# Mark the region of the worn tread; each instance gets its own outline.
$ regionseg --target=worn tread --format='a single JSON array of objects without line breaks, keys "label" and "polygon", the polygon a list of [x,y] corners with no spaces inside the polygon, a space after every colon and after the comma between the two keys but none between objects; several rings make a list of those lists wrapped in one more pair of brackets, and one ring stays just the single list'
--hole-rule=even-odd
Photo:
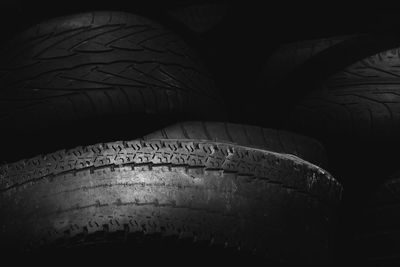
[{"label": "worn tread", "polygon": [[[62,240],[67,241],[75,237],[84,241],[88,233],[104,232],[104,225],[109,233],[127,230],[132,233],[138,232],[148,234],[157,233],[167,236],[186,236],[219,244],[228,244],[252,250],[256,248],[262,252],[266,246],[270,248],[269,252],[275,257],[290,261],[314,261],[306,255],[314,254],[298,252],[304,246],[316,251],[325,261],[326,248],[318,242],[327,242],[330,221],[334,208],[340,200],[342,188],[336,180],[323,170],[297,157],[226,143],[196,140],[135,140],[137,141],[107,143],[61,151],[6,165],[0,166],[0,210],[5,216],[2,222],[2,235],[15,238],[12,233],[18,232],[23,244],[29,243],[33,247]],[[288,215],[299,216],[299,220],[290,220],[278,224],[272,222]],[[314,226],[308,230],[305,239],[303,220]],[[276,214],[262,223],[264,212]],[[46,220],[51,217],[57,218],[49,224]],[[251,229],[258,229],[257,234],[253,233]],[[239,227],[243,223],[246,227]]]},{"label": "worn tread", "polygon": [[327,169],[328,163],[327,156],[323,146],[317,140],[283,130],[268,129],[256,126],[245,125],[223,122],[203,122],[189,121],[175,124],[145,136],[144,139],[148,140],[155,139],[198,139],[222,142],[227,142],[255,148],[263,149],[280,153],[292,154],[319,166]]}]

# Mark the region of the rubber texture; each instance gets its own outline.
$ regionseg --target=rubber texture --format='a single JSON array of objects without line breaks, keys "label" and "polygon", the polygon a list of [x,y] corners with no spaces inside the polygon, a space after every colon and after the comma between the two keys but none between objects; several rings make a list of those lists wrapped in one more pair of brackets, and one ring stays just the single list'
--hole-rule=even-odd
[{"label": "rubber texture", "polygon": [[227,142],[244,146],[262,149],[279,153],[292,154],[323,168],[327,170],[328,164],[328,160],[326,152],[323,146],[316,140],[297,134],[281,130],[261,128],[261,127],[222,122],[203,122],[190,121],[186,122],[178,123],[165,128],[145,136],[144,139],[148,140],[155,139],[188,139],[207,140],[221,142]]},{"label": "rubber texture", "polygon": [[[40,24],[25,31],[6,44],[0,52],[0,121],[3,131],[12,138],[15,134],[30,133],[22,139],[31,138],[32,134],[39,136],[55,129],[59,129],[58,135],[71,136],[76,128],[89,126],[87,130],[92,136],[105,130],[104,124],[113,123],[116,118],[121,117],[125,121],[134,117],[143,120],[140,126],[126,123],[124,131],[130,130],[131,138],[139,137],[147,126],[147,131],[154,130],[155,125],[160,128],[160,118],[165,118],[164,123],[178,119],[201,118],[225,118],[225,110],[211,77],[202,65],[201,61],[191,49],[177,35],[155,22],[137,15],[112,11],[77,14],[54,19]],[[108,140],[106,135],[101,139],[92,142]],[[79,140],[74,146],[83,144]],[[153,123],[152,117],[158,120]],[[143,131],[137,134],[139,128]],[[124,138],[116,136],[117,140]]]},{"label": "rubber texture", "polygon": [[[309,101],[313,102],[315,98],[324,98],[325,93],[334,94],[332,87],[337,88],[339,84],[336,75],[347,71],[354,72],[348,67],[382,52],[398,47],[400,43],[400,38],[396,35],[385,33],[377,34],[369,33],[333,38],[327,40],[311,41],[298,44],[299,48],[294,45],[289,45],[287,49],[276,53],[271,60],[261,79],[261,90],[268,90],[269,98],[267,114],[272,114],[267,118],[274,123],[274,128],[285,128],[301,132],[307,135],[320,137],[316,119],[306,113],[310,113],[302,109],[293,111],[293,106],[300,105],[309,107]],[[293,123],[301,124],[295,121],[298,117],[302,121],[308,120],[309,115],[310,119],[302,128],[292,127]],[[354,81],[363,79],[362,74],[356,79],[351,78],[345,83],[354,85]],[[324,117],[326,112],[322,112],[315,117]],[[322,104],[316,100],[315,106]],[[330,106],[330,103],[324,103],[323,106]],[[371,84],[372,88],[376,84]],[[308,128],[309,124],[313,126]]]},{"label": "rubber texture", "polygon": [[338,36],[327,38],[311,40],[286,44],[279,47],[270,55],[265,64],[259,82],[259,87],[264,89],[273,90],[280,86],[281,83],[286,79],[297,69],[301,68],[303,64],[324,51],[335,48],[334,46],[344,41],[355,37],[357,35],[348,35],[344,36]]},{"label": "rubber texture", "polygon": [[326,266],[330,260],[329,244],[335,219],[335,208],[340,200],[342,192],[340,184],[325,171],[296,157],[232,144],[208,141],[180,140],[139,140],[135,141],[107,143],[58,152],[2,166],[0,170],[0,185],[1,241],[5,250],[16,249],[36,249],[47,246],[68,247],[87,242],[101,242],[115,236],[123,238],[140,233],[144,236],[174,237],[250,251],[298,266]]},{"label": "rubber texture", "polygon": [[397,137],[399,131],[400,107],[399,103],[400,97],[400,92],[398,88],[399,78],[399,74],[398,65],[400,61],[398,54],[400,49],[396,49],[382,52],[355,63],[336,74],[322,84],[323,88],[313,92],[306,96],[295,109],[293,120],[299,123],[302,128],[307,128],[311,131],[317,131],[332,134],[340,134],[346,136],[362,138],[377,138],[381,139]]},{"label": "rubber texture", "polygon": [[399,232],[400,222],[400,207],[399,203],[400,197],[400,173],[397,173],[377,189],[364,209],[362,221],[364,222],[361,227],[356,239],[356,245],[360,247],[359,261],[368,266],[397,266],[400,262],[400,248],[399,244],[400,238]]}]

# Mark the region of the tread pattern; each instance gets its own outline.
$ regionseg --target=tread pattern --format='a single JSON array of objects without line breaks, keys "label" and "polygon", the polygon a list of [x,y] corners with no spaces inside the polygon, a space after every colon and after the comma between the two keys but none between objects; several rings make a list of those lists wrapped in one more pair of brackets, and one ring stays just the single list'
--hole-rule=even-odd
[{"label": "tread pattern", "polygon": [[[268,168],[270,164],[281,164],[281,160],[292,166],[299,165],[307,167],[304,171],[308,171],[312,173],[302,176],[303,181],[295,181],[289,174],[286,178],[278,175],[282,180],[273,182],[284,183],[289,187],[298,188],[298,190],[310,193],[327,200],[340,198],[341,190],[338,182],[324,170],[297,157],[268,151],[248,148],[232,144],[190,140],[137,140],[139,141],[105,143],[68,150],[64,150],[26,160],[22,160],[15,163],[2,165],[0,169],[0,193],[24,184],[28,184],[52,175],[84,169],[92,169],[98,166],[142,164],[166,164],[196,166],[212,169],[219,169],[231,172],[264,176],[269,177],[268,173],[257,173]],[[241,159],[234,165],[227,158]],[[288,168],[288,172],[297,172],[300,168]],[[268,155],[273,158],[275,162],[268,162]],[[168,151],[168,155],[164,150]]]},{"label": "tread pattern", "polygon": [[385,51],[362,60],[351,65],[334,75],[323,84],[323,89],[312,92],[301,101],[294,111],[294,121],[298,122],[299,127],[322,134],[329,132],[333,132],[355,137],[372,138],[395,138],[399,132],[400,106],[399,78],[398,61],[399,63],[398,49]]},{"label": "tread pattern", "polygon": [[367,84],[372,83],[375,81],[379,82],[383,78],[387,84],[393,80],[395,83],[400,76],[400,71],[398,66],[400,49],[395,47],[394,49],[383,51],[374,55],[372,55],[364,59],[354,63],[347,67],[342,71],[332,76],[329,81],[329,85],[334,86],[338,86],[351,85],[358,82]]},{"label": "tread pattern", "polygon": [[[58,240],[69,240],[74,237],[84,239],[92,234],[106,231],[110,233],[121,231],[132,233],[138,232],[148,234],[158,233],[164,236],[180,236],[239,247],[264,251],[267,246],[274,257],[301,262],[313,260],[307,255],[326,255],[326,244],[333,210],[340,200],[342,189],[339,183],[325,171],[294,156],[217,142],[185,140],[138,140],[127,142],[117,142],[76,148],[5,165],[0,168],[0,210],[5,216],[2,221],[2,236],[18,232],[18,236],[34,242],[33,246]],[[301,252],[305,248],[318,254]]]},{"label": "tread pattern", "polygon": [[[1,64],[0,69],[0,119],[4,126],[21,130],[76,120],[112,114],[140,113],[145,114],[189,114],[205,116],[222,116],[220,110],[221,103],[212,80],[195,55],[178,36],[154,22],[138,16],[120,12],[95,12],[64,17],[40,24],[19,35],[0,51]],[[208,109],[200,108],[206,103]]]},{"label": "tread pattern", "polygon": [[393,138],[400,129],[398,123],[400,116],[400,95],[396,85],[384,84],[378,86],[369,85],[358,85],[351,88],[338,88],[334,90],[315,91],[307,96],[301,103],[297,105],[293,113],[293,122],[304,131],[313,132],[317,134],[321,137],[324,133],[334,133],[353,137],[374,138],[378,137],[385,138]]},{"label": "tread pattern", "polygon": [[263,149],[279,153],[292,154],[319,166],[326,168],[328,164],[326,153],[323,147],[318,141],[304,136],[281,130],[269,129],[263,128],[256,126],[243,125],[224,122],[202,122],[190,121],[175,124],[145,136],[144,139],[148,140],[155,139],[194,139],[207,140],[221,142],[227,142],[255,148]]}]

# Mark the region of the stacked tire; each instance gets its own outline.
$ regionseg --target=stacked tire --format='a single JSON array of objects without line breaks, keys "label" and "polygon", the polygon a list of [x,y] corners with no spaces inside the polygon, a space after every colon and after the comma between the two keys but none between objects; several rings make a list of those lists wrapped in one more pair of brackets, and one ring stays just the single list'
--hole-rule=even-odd
[{"label": "stacked tire", "polygon": [[[400,147],[398,121],[400,105],[398,99],[400,91],[398,84],[399,47],[400,43],[396,35],[371,33],[320,39],[285,45],[273,53],[266,65],[259,84],[264,89],[275,92],[275,97],[283,101],[279,118],[287,128],[316,138],[322,142],[327,149],[330,162],[329,170],[338,177],[346,189],[341,209],[341,223],[338,234],[337,260],[339,265],[348,263],[349,259],[356,264],[362,263],[367,266],[396,266],[398,262],[398,250],[396,229],[399,225],[396,207],[398,198],[398,178],[386,179],[399,168],[396,155]],[[286,97],[290,91],[291,98]]]},{"label": "stacked tire", "polygon": [[[142,17],[119,12],[95,12],[58,18],[33,27],[18,35],[3,48],[1,54],[2,115],[1,122],[9,139],[22,140],[22,145],[35,152],[27,151],[22,156],[33,156],[39,150],[61,149],[57,137],[64,138],[71,148],[79,139],[88,142],[103,142],[104,138],[139,137],[175,119],[224,119],[222,103],[212,80],[197,56],[177,35],[157,23]],[[5,155],[13,154],[14,146],[6,146]],[[116,132],[127,132],[125,136]]]},{"label": "stacked tire", "polygon": [[1,160],[15,163],[5,163],[0,168],[0,243],[6,256],[18,252],[53,254],[60,251],[71,257],[76,248],[94,247],[100,260],[99,245],[139,249],[148,246],[148,255],[154,255],[182,243],[188,248],[203,244],[208,252],[218,248],[234,251],[234,255],[248,253],[280,265],[291,266],[330,266],[332,259],[332,246],[337,207],[342,196],[342,186],[324,169],[328,166],[326,153],[320,143],[311,138],[285,131],[231,123],[227,122],[224,105],[210,76],[195,53],[174,33],[153,21],[138,15],[118,12],[93,12],[58,18],[42,23],[23,32],[5,46],[1,52],[0,81],[1,123],[9,141],[4,147]]}]

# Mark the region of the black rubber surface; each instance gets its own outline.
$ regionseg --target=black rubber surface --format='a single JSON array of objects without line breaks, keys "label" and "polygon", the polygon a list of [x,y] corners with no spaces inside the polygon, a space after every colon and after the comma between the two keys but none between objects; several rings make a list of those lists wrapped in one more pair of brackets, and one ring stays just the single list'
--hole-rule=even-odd
[{"label": "black rubber surface", "polygon": [[270,74],[269,86],[264,88],[278,104],[271,106],[272,121],[289,122],[283,127],[318,139],[326,148],[330,159],[329,169],[343,184],[346,188],[341,209],[341,225],[337,235],[340,240],[337,245],[338,265],[348,264],[348,258],[354,258],[354,244],[349,241],[364,222],[359,217],[363,206],[366,202],[368,194],[389,175],[398,168],[397,154],[400,147],[398,122],[399,112],[397,66],[399,62],[398,51],[399,41],[396,35],[371,33],[352,36],[341,37],[292,44],[283,47],[272,57],[264,76]]},{"label": "black rubber surface", "polygon": [[270,91],[280,87],[282,83],[286,83],[286,79],[290,79],[292,75],[310,60],[327,50],[332,49],[337,45],[344,41],[349,40],[357,36],[358,35],[348,35],[344,36],[338,36],[327,38],[311,40],[286,44],[279,47],[269,56],[262,70],[258,87]]},{"label": "black rubber surface", "polygon": [[125,239],[139,234],[145,238],[153,236],[157,238],[170,237],[249,251],[297,266],[327,266],[330,262],[330,248],[331,234],[335,219],[335,208],[340,200],[342,188],[327,172],[296,157],[232,144],[208,141],[182,140],[136,141],[107,143],[58,152],[2,166],[0,170],[0,185],[1,241],[4,249],[37,249],[43,247],[74,247],[82,244]]},{"label": "black rubber surface", "polygon": [[[400,62],[398,46],[390,50],[382,49],[380,53],[376,53],[350,64],[343,69],[334,73],[330,77],[315,84],[314,91],[309,93],[300,100],[292,112],[291,119],[291,128],[304,134],[317,138],[325,145],[330,154],[331,162],[336,162],[336,169],[341,169],[342,174],[354,169],[354,179],[359,179],[355,184],[355,188],[360,187],[356,184],[362,180],[371,185],[371,181],[387,177],[397,169],[397,154],[400,144],[398,137],[400,130],[400,83],[398,66]],[[365,171],[368,178],[364,180],[364,174],[360,174],[363,170],[364,166],[370,166]]]},{"label": "black rubber surface", "polygon": [[399,65],[400,61],[399,56],[399,48],[382,52],[359,61],[349,66],[331,77],[323,83],[323,89],[314,92],[308,95],[300,104],[296,109],[294,119],[298,122],[311,130],[320,128],[320,130],[330,134],[344,134],[352,137],[375,138],[388,138],[397,136],[400,128],[398,121],[400,117],[400,108]]},{"label": "black rubber surface", "polygon": [[292,154],[321,167],[327,169],[328,165],[328,161],[325,149],[318,141],[301,135],[281,130],[261,128],[261,127],[222,122],[203,122],[189,121],[175,124],[145,136],[144,139],[148,140],[155,139],[190,139],[207,140],[221,142],[227,142],[244,146],[262,149],[280,153]]},{"label": "black rubber surface", "polygon": [[[282,124],[286,127],[291,127],[286,123],[290,118],[290,114],[295,113],[294,121],[301,117],[300,121],[307,120],[307,125],[302,128],[311,133],[315,129],[307,126],[311,125],[316,128],[320,127],[314,118],[308,119],[308,117],[303,115],[304,111],[299,112],[296,110],[293,112],[293,105],[298,104],[304,98],[308,101],[307,95],[311,94],[310,98],[316,97],[313,94],[333,93],[338,86],[354,85],[358,80],[363,79],[362,74],[356,72],[358,71],[366,71],[355,65],[356,71],[346,69],[359,62],[362,62],[377,54],[399,46],[400,40],[397,35],[384,33],[378,34],[369,33],[371,34],[362,34],[334,37],[326,39],[314,40],[291,44],[283,46],[272,55],[266,65],[261,76],[259,86],[260,90],[264,90],[270,97],[264,101],[270,106],[267,118],[277,124]],[[352,77],[338,78],[335,76],[343,76],[342,73],[349,71],[354,74]],[[317,116],[323,117],[325,112],[320,112]],[[364,73],[368,76],[375,75],[372,73]],[[339,132],[341,127],[336,127]],[[275,113],[279,114],[277,117]]]},{"label": "black rubber surface", "polygon": [[[16,135],[27,135],[17,139],[22,140],[30,138],[28,142],[33,143],[32,135],[39,136],[44,140],[51,139],[52,135],[42,136],[57,130],[56,135],[70,138],[79,129],[86,129],[80,133],[87,136],[92,142],[124,138],[108,127],[120,119],[126,123],[118,123],[122,128],[119,132],[130,132],[130,138],[139,136],[178,118],[205,118],[216,119],[223,116],[224,110],[213,81],[193,51],[175,34],[157,23],[137,15],[112,11],[87,13],[58,18],[40,24],[25,31],[6,44],[0,52],[0,121],[3,130],[11,139]],[[93,137],[104,131],[106,133],[93,141]],[[83,137],[73,145],[85,144]],[[129,120],[138,120],[138,124],[130,123]],[[110,131],[115,135],[110,137]]]}]

